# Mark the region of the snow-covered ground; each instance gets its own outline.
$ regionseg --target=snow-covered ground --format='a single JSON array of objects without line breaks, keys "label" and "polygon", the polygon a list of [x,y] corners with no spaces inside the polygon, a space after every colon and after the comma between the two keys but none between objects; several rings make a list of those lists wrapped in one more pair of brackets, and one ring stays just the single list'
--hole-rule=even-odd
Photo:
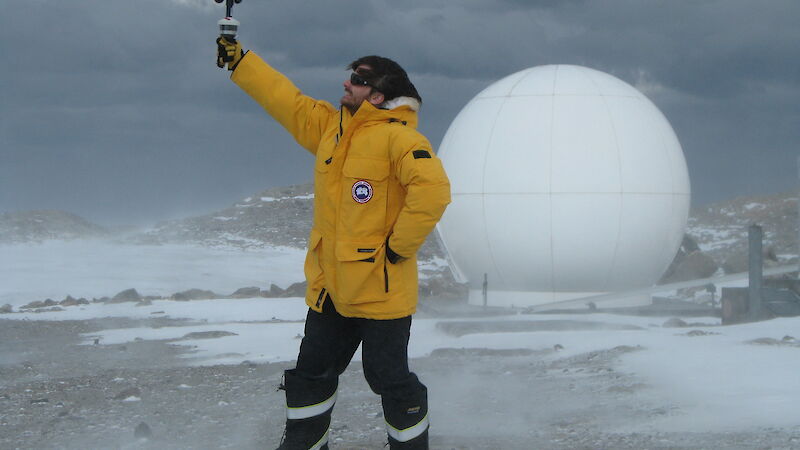
[{"label": "snow-covered ground", "polygon": [[[412,358],[423,357],[440,348],[470,348],[551,350],[558,345],[561,349],[546,356],[552,361],[620,346],[639,347],[643,350],[621,354],[618,370],[639,379],[647,387],[636,394],[671,406],[681,413],[667,414],[646,424],[648,428],[667,431],[720,431],[770,427],[797,427],[800,412],[800,317],[723,327],[718,318],[685,318],[692,325],[686,328],[664,328],[665,318],[639,317],[604,314],[582,315],[511,315],[488,318],[414,318],[409,354]],[[173,246],[114,246],[106,243],[54,242],[38,246],[4,246],[0,263],[0,303],[21,304],[50,297],[111,295],[125,288],[136,287],[142,294],[165,295],[192,287],[228,293],[242,286],[286,285],[301,280],[303,251],[281,249],[245,251]],[[207,300],[186,302],[157,300],[143,307],[133,303],[77,305],[58,312],[4,314],[0,318],[30,321],[85,320],[108,317],[188,319],[176,326],[115,328],[84,334],[85,345],[109,345],[152,340],[177,339],[171,344],[190,347],[192,351],[182,356],[192,365],[230,364],[290,361],[297,356],[306,309],[301,298],[273,299],[269,298]],[[447,333],[440,324],[449,321],[525,321],[530,322],[563,321],[605,324],[605,329],[568,326],[560,331],[488,332],[459,335]],[[188,333],[223,331],[231,334],[209,339],[183,339]]]},{"label": "snow-covered ground", "polygon": [[[443,319],[423,318],[414,320],[409,351],[411,358],[426,356],[437,348],[550,349],[558,344],[564,348],[549,357],[560,358],[621,346],[641,346],[645,350],[622,355],[620,370],[634,375],[651,388],[642,394],[678,406],[682,414],[667,415],[653,426],[666,431],[721,431],[751,427],[780,427],[796,425],[800,410],[800,342],[787,340],[784,345],[753,344],[749,341],[767,337],[780,342],[785,336],[800,337],[800,318],[786,318],[757,323],[721,327],[717,318],[685,319],[700,324],[689,328],[663,328],[664,318],[654,318],[597,314],[593,315],[514,315],[495,317],[491,320],[524,321],[583,321],[639,327],[633,330],[547,331],[503,333],[481,333],[453,336],[436,327],[438,323],[449,321],[480,321],[485,319]],[[107,317],[143,318],[156,316],[190,320],[191,325],[154,328],[148,327],[112,329],[85,335],[87,346],[97,338],[102,346],[144,340],[180,339],[190,333],[223,331],[236,334],[213,339],[180,340],[173,343],[193,348],[187,356],[195,364],[238,364],[243,361],[262,362],[290,361],[297,356],[306,310],[302,298],[260,299],[225,299],[187,302],[155,301],[149,306],[136,307],[130,303],[111,305],[98,304],[69,307],[63,312],[9,314],[3,318],[23,320],[78,320]]]}]

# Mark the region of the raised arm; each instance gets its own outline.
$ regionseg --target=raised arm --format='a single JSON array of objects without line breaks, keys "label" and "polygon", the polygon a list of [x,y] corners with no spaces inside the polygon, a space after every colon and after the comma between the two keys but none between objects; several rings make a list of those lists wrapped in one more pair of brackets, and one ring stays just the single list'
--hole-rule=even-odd
[{"label": "raised arm", "polygon": [[303,94],[289,79],[269,65],[252,51],[248,51],[237,64],[230,78],[258,103],[291,134],[300,145],[315,155],[323,133],[331,120],[338,120],[338,111],[328,102],[317,100]]}]

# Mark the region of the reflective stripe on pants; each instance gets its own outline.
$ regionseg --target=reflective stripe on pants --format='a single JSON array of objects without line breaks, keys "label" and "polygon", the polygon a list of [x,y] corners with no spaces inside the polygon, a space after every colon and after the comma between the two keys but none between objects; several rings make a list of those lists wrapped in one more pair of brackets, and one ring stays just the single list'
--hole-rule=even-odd
[{"label": "reflective stripe on pants", "polygon": [[402,430],[397,429],[387,422],[386,425],[388,435],[400,442],[407,442],[419,436],[427,430],[429,426],[429,418],[427,413],[420,422],[412,426]]},{"label": "reflective stripe on pants", "polygon": [[328,411],[334,406],[338,392],[334,392],[332,396],[322,402],[312,405],[300,407],[289,407],[288,404],[286,409],[287,419],[293,420],[296,419],[305,419],[320,415]]},{"label": "reflective stripe on pants", "polygon": [[330,429],[326,430],[323,436],[317,443],[312,446],[309,450],[318,450],[322,448],[328,442],[329,430]]}]

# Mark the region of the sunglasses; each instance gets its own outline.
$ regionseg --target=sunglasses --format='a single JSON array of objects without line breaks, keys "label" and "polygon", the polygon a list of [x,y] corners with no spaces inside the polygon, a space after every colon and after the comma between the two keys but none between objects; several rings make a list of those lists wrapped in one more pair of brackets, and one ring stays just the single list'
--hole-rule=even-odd
[{"label": "sunglasses", "polygon": [[357,73],[353,72],[350,76],[350,80],[351,84],[356,85],[367,86],[375,88],[371,84],[359,75]]}]

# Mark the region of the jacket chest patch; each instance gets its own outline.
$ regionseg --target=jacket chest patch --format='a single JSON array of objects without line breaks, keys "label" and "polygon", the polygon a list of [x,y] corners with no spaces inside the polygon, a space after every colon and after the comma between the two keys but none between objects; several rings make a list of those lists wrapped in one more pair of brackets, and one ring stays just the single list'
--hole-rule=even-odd
[{"label": "jacket chest patch", "polygon": [[357,203],[363,204],[367,202],[372,198],[373,194],[373,188],[370,183],[364,180],[359,180],[353,184],[351,189],[352,197]]}]

